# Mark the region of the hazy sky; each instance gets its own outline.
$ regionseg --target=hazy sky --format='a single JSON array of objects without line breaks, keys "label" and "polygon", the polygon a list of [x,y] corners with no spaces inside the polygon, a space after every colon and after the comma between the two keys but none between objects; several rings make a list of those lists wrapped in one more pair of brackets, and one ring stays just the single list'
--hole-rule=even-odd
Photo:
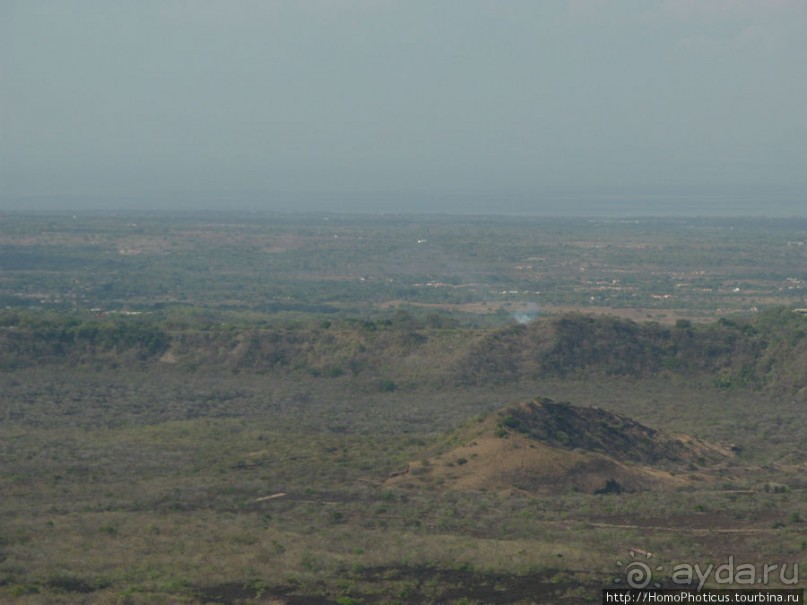
[{"label": "hazy sky", "polygon": [[235,203],[276,209],[502,211],[617,209],[627,203],[651,210],[673,207],[706,213],[719,207],[735,212],[807,213],[807,1],[795,0],[0,0],[0,208],[28,203],[105,206]]}]

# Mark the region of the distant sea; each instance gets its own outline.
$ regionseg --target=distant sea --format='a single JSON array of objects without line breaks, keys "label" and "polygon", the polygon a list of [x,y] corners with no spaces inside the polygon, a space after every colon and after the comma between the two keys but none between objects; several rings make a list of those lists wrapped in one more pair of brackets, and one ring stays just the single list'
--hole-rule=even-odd
[{"label": "distant sea", "polygon": [[546,194],[534,195],[486,192],[362,192],[358,193],[296,192],[281,192],[163,193],[126,196],[111,195],[76,196],[0,197],[0,211],[32,212],[123,211],[231,211],[256,211],[293,213],[424,214],[530,216],[582,218],[591,217],[769,217],[774,218],[807,217],[807,192],[803,195],[757,192],[740,195],[700,194],[634,194],[628,195],[606,194]]}]

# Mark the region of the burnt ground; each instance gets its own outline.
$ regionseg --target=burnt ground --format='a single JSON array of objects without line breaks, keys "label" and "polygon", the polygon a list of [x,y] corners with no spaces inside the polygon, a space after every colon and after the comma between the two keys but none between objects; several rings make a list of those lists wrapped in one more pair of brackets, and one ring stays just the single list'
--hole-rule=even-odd
[{"label": "burnt ground", "polygon": [[523,575],[479,572],[461,569],[444,569],[416,567],[374,567],[346,574],[344,585],[351,585],[350,589],[336,590],[323,586],[313,590],[295,586],[285,586],[258,588],[231,583],[197,589],[193,595],[203,603],[214,603],[224,605],[237,605],[249,603],[272,603],[287,605],[339,605],[343,603],[421,605],[431,603],[453,603],[463,601],[496,605],[551,602],[560,605],[583,605],[598,597],[601,589],[612,586],[613,574],[602,573],[599,580],[591,579],[595,574],[585,571],[585,577],[577,577],[568,571],[549,570]]}]

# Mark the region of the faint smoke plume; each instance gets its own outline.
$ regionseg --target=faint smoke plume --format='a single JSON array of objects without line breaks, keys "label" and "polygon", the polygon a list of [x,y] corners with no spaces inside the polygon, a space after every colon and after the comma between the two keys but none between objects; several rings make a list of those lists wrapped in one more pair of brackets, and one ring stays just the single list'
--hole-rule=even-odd
[{"label": "faint smoke plume", "polygon": [[540,315],[540,310],[537,304],[531,303],[524,308],[512,314],[515,321],[520,324],[527,324],[531,322]]}]

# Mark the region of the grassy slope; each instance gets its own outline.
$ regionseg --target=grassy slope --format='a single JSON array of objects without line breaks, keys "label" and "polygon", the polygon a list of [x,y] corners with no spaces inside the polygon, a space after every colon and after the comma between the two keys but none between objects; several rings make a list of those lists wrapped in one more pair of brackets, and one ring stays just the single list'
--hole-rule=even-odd
[{"label": "grassy slope", "polygon": [[[233,602],[236,597],[257,601],[259,595],[318,595],[319,602],[460,602],[492,602],[488,587],[500,585],[499,598],[540,593],[557,603],[585,602],[613,577],[615,563],[635,546],[658,552],[662,563],[685,560],[723,562],[728,553],[745,560],[804,560],[801,518],[807,518],[800,476],[781,466],[726,479],[719,489],[690,489],[659,495],[588,496],[580,494],[501,498],[486,491],[460,495],[442,490],[383,489],[388,473],[424,456],[436,435],[501,405],[540,394],[626,413],[649,425],[744,445],[740,458],[751,464],[777,461],[803,464],[804,405],[798,402],[798,360],[804,345],[788,315],[753,328],[723,324],[702,328],[678,327],[698,338],[714,333],[722,343],[755,337],[769,342],[752,357],[755,377],[771,362],[757,391],[714,382],[740,373],[748,358],[719,347],[680,371],[660,359],[660,368],[618,373],[611,361],[597,366],[591,356],[610,347],[581,347],[573,371],[539,374],[526,369],[543,367],[541,337],[555,329],[542,324],[502,331],[373,323],[200,330],[161,328],[169,339],[151,350],[152,330],[131,330],[126,347],[57,330],[14,336],[27,328],[19,323],[2,333],[5,353],[16,342],[15,368],[2,371],[0,395],[0,494],[0,598],[21,603],[87,602]],[[655,327],[626,324],[627,342],[674,342]],[[601,324],[573,316],[567,320],[610,339],[623,332],[610,319]],[[484,351],[496,363],[467,368]],[[704,537],[699,526],[733,530]],[[511,380],[501,380],[501,371],[515,365]],[[538,341],[525,357],[523,342]],[[273,500],[257,500],[276,493],[288,494]]]}]

